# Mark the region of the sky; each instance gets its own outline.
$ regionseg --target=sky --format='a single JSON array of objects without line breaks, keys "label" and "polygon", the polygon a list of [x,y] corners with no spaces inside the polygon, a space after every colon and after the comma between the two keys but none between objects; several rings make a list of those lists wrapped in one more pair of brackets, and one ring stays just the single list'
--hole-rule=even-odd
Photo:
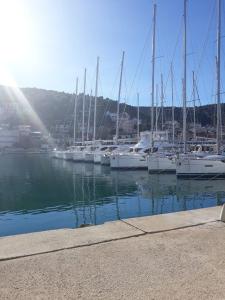
[{"label": "sky", "polygon": [[[171,105],[171,92],[170,69],[171,62],[173,63],[175,92],[175,105],[181,105],[182,101],[182,29],[183,0],[35,0],[0,0],[0,36],[1,40],[0,55],[0,84],[15,84],[21,87],[34,87],[74,93],[76,77],[79,76],[79,92],[83,92],[83,84],[84,68],[87,67],[87,94],[95,85],[96,56],[100,56],[99,96],[116,99],[118,92],[120,63],[123,49],[125,53],[124,72],[122,87],[122,101],[132,105],[136,105],[137,91],[140,95],[140,105],[150,106],[151,100],[151,46],[153,2],[157,4],[156,36],[156,83],[160,85],[160,75],[163,74],[164,82],[165,105]],[[197,100],[197,104],[215,103],[215,74],[216,36],[216,0],[188,0],[187,9],[187,79],[188,103],[192,106],[192,71],[195,71],[200,100]],[[222,36],[225,23],[225,0],[222,0]],[[222,73],[222,89],[225,67],[223,57],[221,64]],[[222,57],[224,56],[224,41],[222,37]]]}]

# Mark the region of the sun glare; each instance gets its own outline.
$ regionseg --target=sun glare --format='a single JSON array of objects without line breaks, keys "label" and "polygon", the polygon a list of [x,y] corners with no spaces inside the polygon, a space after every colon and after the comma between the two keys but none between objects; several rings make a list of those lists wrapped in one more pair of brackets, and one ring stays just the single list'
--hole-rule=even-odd
[{"label": "sun glare", "polygon": [[23,60],[26,54],[26,50],[28,45],[29,37],[29,32],[28,15],[23,5],[23,1],[13,0],[0,0],[0,39],[1,43],[0,52],[0,62],[4,64],[16,62]]}]

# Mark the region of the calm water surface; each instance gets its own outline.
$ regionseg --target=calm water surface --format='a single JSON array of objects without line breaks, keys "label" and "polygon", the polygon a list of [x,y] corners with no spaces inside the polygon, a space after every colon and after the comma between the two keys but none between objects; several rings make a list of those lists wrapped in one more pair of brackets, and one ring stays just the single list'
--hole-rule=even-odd
[{"label": "calm water surface", "polygon": [[148,175],[147,171],[113,171],[109,168],[98,165],[77,163],[55,160],[43,155],[1,155],[0,160],[0,236],[61,228],[73,228],[78,227],[82,224],[100,224],[107,221],[125,218],[158,214],[164,213],[219,205],[225,202],[225,180],[207,181],[177,180],[175,175]]}]

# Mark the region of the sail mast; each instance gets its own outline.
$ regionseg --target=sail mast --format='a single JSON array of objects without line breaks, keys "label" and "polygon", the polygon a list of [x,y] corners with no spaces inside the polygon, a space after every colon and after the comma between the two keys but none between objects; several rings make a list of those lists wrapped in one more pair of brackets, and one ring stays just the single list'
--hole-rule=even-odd
[{"label": "sail mast", "polygon": [[139,141],[139,134],[140,136],[139,129],[139,93],[137,93],[137,137]]},{"label": "sail mast", "polygon": [[163,81],[163,75],[161,72],[161,128],[163,131],[164,127],[164,97],[163,84],[164,86]]},{"label": "sail mast", "polygon": [[171,62],[171,96],[172,100],[171,98],[172,102],[172,141],[174,145],[175,139],[175,127],[174,112],[174,80],[173,69],[173,65]]},{"label": "sail mast", "polygon": [[152,149],[153,147],[153,140],[154,122],[154,96],[155,90],[154,92],[155,86],[155,38],[156,20],[156,8],[157,8],[156,4],[154,4],[153,9],[153,26],[152,43],[152,79],[151,102],[151,129],[152,135],[151,140],[152,138]]},{"label": "sail mast", "polygon": [[217,57],[216,61],[217,69],[217,151],[218,155],[220,153],[221,139],[221,115],[221,108],[220,89],[220,83],[221,85],[220,78],[220,61],[221,43],[221,0],[218,0],[218,12],[217,31]]},{"label": "sail mast", "polygon": [[159,92],[158,88],[158,84],[156,84],[156,106],[155,104],[156,109],[156,113],[154,114],[156,114],[155,127],[156,133],[158,130],[158,100],[159,98],[158,97],[159,95],[158,90]]},{"label": "sail mast", "polygon": [[90,94],[89,98],[89,102],[88,117],[87,132],[87,142],[89,140],[89,136],[90,126],[90,118],[91,112],[92,98],[92,88]]},{"label": "sail mast", "polygon": [[183,16],[184,26],[183,47],[183,60],[184,64],[183,75],[183,150],[185,154],[187,150],[186,139],[186,104],[187,100],[186,89],[186,85],[187,63],[187,57],[186,53],[187,43],[186,24],[186,16],[187,4],[187,0],[184,0],[184,12]]},{"label": "sail mast", "polygon": [[96,108],[98,93],[98,84],[99,68],[99,57],[97,57],[96,73],[96,78],[95,93],[94,108],[94,127],[93,140],[95,143],[96,137]]},{"label": "sail mast", "polygon": [[78,92],[78,76],[76,79],[76,93],[75,97],[74,110],[74,117],[73,132],[73,144],[75,147],[76,137],[76,124],[77,112],[77,108]]},{"label": "sail mast", "polygon": [[123,73],[124,59],[125,53],[124,50],[122,54],[121,67],[120,73],[119,88],[118,95],[117,108],[117,112],[116,129],[116,134],[115,141],[116,139],[116,144],[118,143],[119,131],[119,109],[121,94],[122,81]]},{"label": "sail mast", "polygon": [[85,109],[85,101],[86,95],[85,97],[86,89],[86,69],[85,67],[84,76],[84,83],[83,96],[83,100],[82,115],[82,145],[84,145],[84,125]]},{"label": "sail mast", "polygon": [[193,114],[194,128],[194,139],[196,142],[196,105],[195,100],[196,102],[195,87],[195,75],[194,71],[192,71],[192,75],[193,87],[193,106],[194,106],[193,110]]}]

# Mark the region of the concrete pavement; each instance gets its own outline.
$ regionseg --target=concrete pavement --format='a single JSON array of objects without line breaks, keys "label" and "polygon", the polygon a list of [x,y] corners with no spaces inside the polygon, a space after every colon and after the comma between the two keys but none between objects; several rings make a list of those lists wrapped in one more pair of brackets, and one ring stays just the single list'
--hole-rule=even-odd
[{"label": "concrete pavement", "polygon": [[225,223],[218,221],[221,207],[211,208],[150,217],[137,218],[107,223],[102,225],[73,230],[69,229],[22,235],[12,237],[0,238],[0,299],[225,299]]}]

